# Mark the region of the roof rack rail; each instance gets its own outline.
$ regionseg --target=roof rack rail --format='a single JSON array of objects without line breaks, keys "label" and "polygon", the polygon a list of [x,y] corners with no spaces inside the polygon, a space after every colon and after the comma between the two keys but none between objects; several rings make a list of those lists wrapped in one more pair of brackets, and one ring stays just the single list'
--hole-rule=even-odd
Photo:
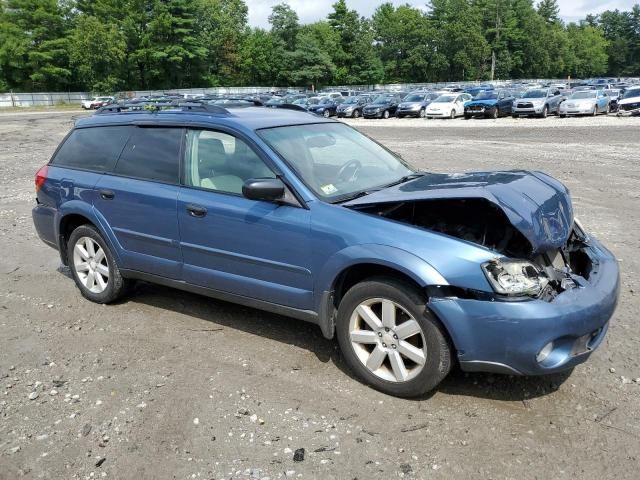
[{"label": "roof rack rail", "polygon": [[208,103],[204,102],[197,101],[197,99],[187,102],[179,102],[172,105],[180,108],[185,111],[203,111],[211,113],[226,114],[230,114],[229,110],[225,108],[218,105],[212,105]]}]

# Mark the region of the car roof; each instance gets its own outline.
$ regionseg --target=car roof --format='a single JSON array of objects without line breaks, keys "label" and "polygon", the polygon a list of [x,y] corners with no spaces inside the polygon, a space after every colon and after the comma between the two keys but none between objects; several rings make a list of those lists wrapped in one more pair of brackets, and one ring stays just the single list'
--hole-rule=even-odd
[{"label": "car roof", "polygon": [[140,111],[98,114],[80,119],[76,122],[76,128],[115,125],[173,125],[182,126],[211,124],[211,126],[222,125],[244,129],[255,130],[283,126],[322,123],[331,123],[335,121],[301,111],[286,109],[277,109],[258,107],[225,108],[228,113],[218,113],[199,111],[164,110],[158,111]]}]

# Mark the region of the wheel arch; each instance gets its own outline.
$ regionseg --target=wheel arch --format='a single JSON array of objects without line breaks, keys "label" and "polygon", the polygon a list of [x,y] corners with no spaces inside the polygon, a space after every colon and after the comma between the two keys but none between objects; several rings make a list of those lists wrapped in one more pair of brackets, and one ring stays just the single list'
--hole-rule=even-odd
[{"label": "wheel arch", "polygon": [[347,248],[337,253],[326,262],[319,274],[316,282],[318,321],[323,333],[326,338],[333,338],[335,327],[335,318],[340,301],[349,288],[367,278],[378,276],[389,276],[410,283],[419,289],[423,289],[430,285],[448,285],[448,283],[436,269],[424,260],[406,251],[393,247],[381,245],[359,245]]},{"label": "wheel arch", "polygon": [[60,211],[57,223],[57,231],[58,247],[60,254],[62,263],[68,266],[67,243],[72,232],[78,227],[82,225],[90,225],[96,228],[106,243],[117,262],[120,262],[119,248],[114,248],[117,243],[115,237],[108,227],[106,229],[107,222],[92,207],[82,202],[71,201],[66,203]]}]

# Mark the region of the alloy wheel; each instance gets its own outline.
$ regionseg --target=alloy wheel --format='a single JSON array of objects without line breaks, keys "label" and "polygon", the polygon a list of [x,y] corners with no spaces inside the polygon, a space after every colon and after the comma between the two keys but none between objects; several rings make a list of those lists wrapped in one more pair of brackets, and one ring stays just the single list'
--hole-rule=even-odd
[{"label": "alloy wheel", "polygon": [[404,382],[412,380],[422,371],[426,362],[427,354],[426,342],[422,328],[418,322],[408,311],[398,304],[388,299],[382,298],[373,298],[360,303],[352,313],[349,323],[349,337],[353,350],[360,361],[373,375],[390,382]]},{"label": "alloy wheel", "polygon": [[103,249],[96,241],[89,237],[80,237],[75,244],[73,250],[73,267],[79,280],[86,289],[93,293],[101,293],[105,291],[109,282],[109,266],[107,258]]}]

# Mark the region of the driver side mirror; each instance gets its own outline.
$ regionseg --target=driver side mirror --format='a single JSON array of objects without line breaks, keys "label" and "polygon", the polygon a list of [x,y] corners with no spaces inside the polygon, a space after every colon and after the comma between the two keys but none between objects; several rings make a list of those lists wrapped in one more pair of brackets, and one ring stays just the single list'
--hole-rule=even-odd
[{"label": "driver side mirror", "polygon": [[282,200],[285,194],[285,185],[280,179],[271,179],[267,178],[265,179],[249,179],[245,181],[242,187],[242,192],[244,197],[253,200],[268,201],[272,202]]}]

